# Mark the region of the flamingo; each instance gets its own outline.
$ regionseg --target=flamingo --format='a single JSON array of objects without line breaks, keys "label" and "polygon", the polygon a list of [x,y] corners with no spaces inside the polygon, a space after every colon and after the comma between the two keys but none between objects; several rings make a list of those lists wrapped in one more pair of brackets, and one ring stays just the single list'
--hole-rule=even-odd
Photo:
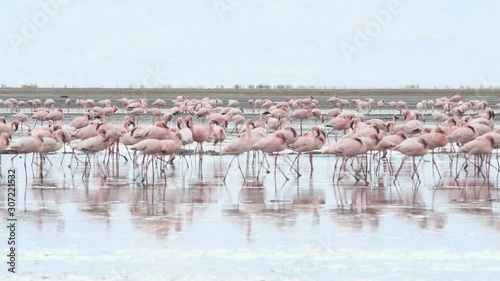
[{"label": "flamingo", "polygon": [[209,121],[209,126],[210,138],[214,143],[214,152],[215,150],[215,145],[218,143],[222,144],[226,137],[226,132],[223,127],[219,126],[214,127],[213,120]]},{"label": "flamingo", "polygon": [[35,128],[36,126],[36,124],[39,120],[43,126],[43,121],[45,121],[45,117],[49,114],[49,111],[47,109],[43,108],[40,110],[36,110],[32,116],[31,115],[31,119],[35,119],[35,125],[32,127]]},{"label": "flamingo", "polygon": [[78,129],[85,127],[88,125],[91,119],[92,115],[91,111],[90,110],[86,112],[84,116],[77,117],[73,119],[71,123],[71,127]]},{"label": "flamingo", "polygon": [[[346,166],[348,159],[359,155],[364,154],[368,151],[366,144],[359,138],[345,138],[333,144],[328,148],[327,148],[325,152],[331,154],[342,157],[343,159],[339,170],[339,174],[342,170],[346,171]],[[335,175],[339,158],[338,157],[334,167],[334,171],[332,179],[333,182],[335,179]],[[338,182],[340,181],[341,177],[339,177],[337,181]],[[357,177],[355,176],[355,177],[357,181]]]},{"label": "flamingo", "polygon": [[160,140],[156,139],[145,139],[131,146],[131,150],[135,151],[139,151],[143,156],[142,164],[140,164],[144,167],[146,156],[156,155],[161,153],[162,151],[162,145]]},{"label": "flamingo", "polygon": [[261,150],[264,154],[264,158],[261,162],[261,167],[263,166],[262,161],[266,159],[266,154],[272,153],[276,153],[275,160],[275,169],[274,173],[276,177],[276,169],[279,169],[281,173],[282,173],[286,180],[289,180],[281,169],[278,165],[277,160],[278,156],[278,152],[283,151],[286,147],[286,139],[283,134],[278,132],[278,133],[267,136],[259,140],[253,145],[252,150]]},{"label": "flamingo", "polygon": [[162,121],[158,121],[154,127],[144,128],[137,133],[133,134],[135,138],[144,139],[148,138],[149,139],[155,139],[159,140],[170,139],[171,137],[171,132],[166,124]]},{"label": "flamingo", "polygon": [[238,167],[240,171],[245,183],[246,179],[243,172],[242,172],[239,160],[239,155],[250,150],[253,144],[251,135],[251,131],[250,126],[253,125],[253,120],[247,118],[246,125],[246,129],[243,136],[233,139],[221,148],[221,152],[220,155],[233,155],[233,158],[230,163],[223,180],[225,182],[232,163],[236,157],[238,162]]},{"label": "flamingo", "polygon": [[396,134],[392,135],[388,135],[382,138],[379,143],[379,148],[382,150],[383,154],[382,158],[385,158],[387,154],[387,150],[391,150],[396,146],[406,139],[405,133],[401,132],[397,132]]},{"label": "flamingo", "polygon": [[19,113],[12,116],[17,119],[21,124],[22,125],[24,125],[21,128],[25,125],[23,124],[28,121],[28,116],[25,114]]},{"label": "flamingo", "polygon": [[[413,173],[411,177],[413,179],[414,175],[418,175],[416,176],[420,183],[420,180],[418,172],[418,167],[424,155],[428,153],[429,147],[426,141],[422,137],[407,139],[392,149],[405,155],[400,166],[395,175],[395,180],[396,180],[407,158],[411,156],[413,159]],[[417,165],[415,165],[415,156],[419,156],[421,157]]]},{"label": "flamingo", "polygon": [[[10,143],[9,149],[13,150],[16,154],[11,158],[11,161],[19,155],[17,154],[25,154],[24,161],[24,167],[26,171],[26,154],[33,153],[39,153],[43,152],[43,138],[40,134],[36,136],[32,136],[20,139]],[[42,161],[40,161],[40,176],[43,176],[42,170],[43,166]],[[33,164],[34,158],[33,156],[32,162]],[[42,159],[40,156],[40,160]]]},{"label": "flamingo", "polygon": [[175,158],[175,153],[179,152],[182,146],[182,142],[181,140],[182,134],[179,132],[177,132],[171,136],[173,136],[173,138],[168,140],[163,140],[161,141],[162,147],[162,154],[169,155],[169,159],[166,164],[170,164],[173,165],[173,161]]},{"label": "flamingo", "polygon": [[0,134],[0,154],[1,154],[8,148],[10,143],[9,139],[10,135],[8,133],[4,132]]},{"label": "flamingo", "polygon": [[161,99],[157,99],[156,101],[151,104],[154,106],[160,107],[164,107],[168,104],[167,103],[165,100]]},{"label": "flamingo", "polygon": [[55,103],[56,102],[52,99],[47,99],[44,103],[44,107],[47,108],[53,108],[53,106]]},{"label": "flamingo", "polygon": [[335,117],[330,120],[327,124],[326,127],[331,127],[332,129],[328,134],[328,136],[331,132],[336,131],[335,140],[337,140],[337,131],[344,130],[344,131],[348,129],[351,125],[353,116],[352,114],[348,114],[344,117]]},{"label": "flamingo", "polygon": [[294,151],[298,153],[298,154],[293,162],[297,161],[297,166],[296,171],[299,177],[301,176],[299,172],[299,158],[302,152],[309,152],[309,160],[311,169],[310,171],[311,175],[314,170],[313,163],[313,158],[312,151],[317,150],[322,148],[326,141],[326,134],[321,129],[317,127],[313,127],[310,133],[304,135],[297,138],[297,140],[290,146]]},{"label": "flamingo", "polygon": [[[1,133],[5,132],[11,135],[16,131],[18,130],[18,128],[19,122],[16,120],[11,121],[10,125],[5,124],[5,119],[1,119],[0,117],[0,134]],[[2,122],[3,120],[3,123],[1,123]]]},{"label": "flamingo", "polygon": [[306,105],[301,109],[295,110],[291,115],[292,118],[295,118],[300,120],[300,134],[302,134],[302,124],[304,119],[308,119],[309,118],[313,115],[312,111],[310,107]]},{"label": "flamingo", "polygon": [[176,122],[179,130],[178,132],[182,135],[181,136],[180,138],[183,145],[187,145],[193,142],[193,139],[191,130],[187,125],[183,118],[179,117]]},{"label": "flamingo", "polygon": [[203,159],[203,152],[204,154],[203,146],[203,142],[207,142],[212,140],[211,139],[210,132],[208,127],[196,125],[197,126],[193,125],[193,118],[192,116],[188,116],[187,115],[186,120],[188,126],[191,130],[193,138],[194,141],[197,142],[200,147],[199,151],[200,161]]},{"label": "flamingo", "polygon": [[82,152],[86,154],[85,166],[85,170],[87,170],[87,167],[90,163],[90,155],[104,150],[108,148],[111,144],[115,142],[116,139],[120,137],[120,134],[118,134],[113,130],[101,130],[97,129],[97,135],[83,140],[74,147],[71,147],[75,150]]},{"label": "flamingo", "polygon": [[64,116],[63,109],[59,108],[58,109],[53,111],[46,115],[44,119],[45,121],[49,121],[49,120],[54,122],[57,121],[63,120]]},{"label": "flamingo", "polygon": [[67,99],[66,98],[65,103],[67,109],[67,113],[69,113],[69,109],[71,104],[71,99]]},{"label": "flamingo", "polygon": [[[458,153],[463,153],[469,155],[473,155],[476,157],[480,155],[482,156],[486,155],[486,160],[487,164],[486,169],[486,174],[490,175],[489,174],[489,170],[488,168],[491,164],[489,160],[493,147],[495,143],[494,137],[490,135],[484,137],[473,140],[463,145]],[[467,167],[468,158],[465,155],[465,160],[463,165],[461,169],[457,173],[456,179],[458,179],[461,170]],[[484,179],[487,179],[481,168],[478,164],[474,164],[479,170],[483,176]]]}]

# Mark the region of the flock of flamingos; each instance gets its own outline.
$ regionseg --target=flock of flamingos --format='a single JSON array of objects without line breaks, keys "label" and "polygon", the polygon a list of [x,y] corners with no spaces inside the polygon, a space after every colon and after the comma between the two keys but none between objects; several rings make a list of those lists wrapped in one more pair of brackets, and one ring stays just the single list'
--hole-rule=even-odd
[{"label": "flock of flamingos", "polygon": [[[220,99],[189,99],[181,95],[172,101],[159,99],[150,104],[145,98],[135,100],[123,98],[114,102],[108,99],[97,101],[79,99],[75,100],[67,99],[64,106],[57,105],[51,98],[42,103],[39,99],[23,101],[12,98],[0,101],[6,116],[0,117],[0,153],[10,152],[15,154],[12,160],[20,154],[24,154],[24,164],[26,169],[26,154],[33,154],[32,161],[41,167],[51,160],[48,155],[61,151],[72,154],[71,162],[84,162],[86,170],[90,165],[90,155],[104,154],[103,161],[123,159],[133,161],[148,178],[148,169],[164,171],[177,158],[189,165],[186,157],[191,147],[196,146],[194,156],[202,162],[207,143],[213,143],[214,150],[219,150],[220,154],[233,156],[223,180],[230,174],[231,166],[235,159],[244,182],[246,178],[241,168],[239,156],[246,153],[254,166],[258,165],[259,175],[273,167],[275,176],[278,169],[288,181],[287,173],[279,166],[278,157],[282,151],[293,151],[298,155],[290,166],[290,173],[299,175],[299,156],[303,153],[309,153],[310,173],[314,172],[313,153],[321,153],[336,155],[332,181],[350,174],[357,180],[367,180],[367,173],[374,173],[370,163],[376,158],[390,161],[393,150],[405,155],[399,169],[390,171],[396,180],[408,156],[413,158],[412,180],[418,173],[418,166],[423,157],[431,151],[433,167],[437,167],[434,157],[435,150],[446,153],[451,163],[456,160],[456,177],[472,163],[475,173],[487,180],[491,166],[498,171],[498,167],[491,164],[491,153],[494,148],[500,148],[500,129],[494,130],[494,112],[486,101],[474,100],[464,101],[461,94],[418,102],[411,110],[404,101],[347,100],[335,96],[321,102],[331,104],[331,109],[327,112],[318,109],[319,102],[312,97],[275,101],[258,99],[247,102],[252,113],[242,111],[238,100],[228,100],[226,104]],[[107,120],[114,114],[123,114],[123,124],[113,124]],[[76,106],[78,116],[70,121],[63,115]],[[388,120],[368,118],[383,110]],[[274,165],[269,164],[266,155],[274,155]],[[459,156],[464,159],[460,169],[458,163]],[[303,122],[307,119],[308,126],[303,131]],[[78,158],[85,154],[85,161]]]}]

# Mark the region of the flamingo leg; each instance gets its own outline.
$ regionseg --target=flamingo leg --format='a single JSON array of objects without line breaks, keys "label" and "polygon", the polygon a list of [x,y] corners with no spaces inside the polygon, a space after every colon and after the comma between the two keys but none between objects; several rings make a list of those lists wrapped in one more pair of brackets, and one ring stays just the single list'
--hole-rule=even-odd
[{"label": "flamingo leg", "polygon": [[405,162],[409,156],[405,156],[403,159],[401,164],[396,173],[394,177],[395,177],[395,181],[396,180]]},{"label": "flamingo leg", "polygon": [[235,155],[229,164],[228,168],[225,175],[223,179],[223,182],[225,182],[230,169],[233,162],[236,157],[236,155]]},{"label": "flamingo leg", "polygon": [[239,155],[236,155],[238,166],[239,169],[244,181],[244,183],[246,182],[246,178],[241,168],[239,159]]},{"label": "flamingo leg", "polygon": [[434,150],[431,151],[432,157],[432,162],[434,167],[435,167],[440,179],[442,178],[441,174],[438,168],[437,164],[435,160],[434,154]]}]

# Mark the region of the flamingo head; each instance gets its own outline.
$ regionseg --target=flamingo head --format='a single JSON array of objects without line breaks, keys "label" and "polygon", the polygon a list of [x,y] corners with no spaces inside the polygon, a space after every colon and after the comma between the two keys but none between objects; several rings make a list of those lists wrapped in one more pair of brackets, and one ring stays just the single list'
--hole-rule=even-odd
[{"label": "flamingo head", "polygon": [[286,140],[286,139],[283,133],[278,132],[275,136],[278,138],[282,139],[283,142],[287,141]]}]

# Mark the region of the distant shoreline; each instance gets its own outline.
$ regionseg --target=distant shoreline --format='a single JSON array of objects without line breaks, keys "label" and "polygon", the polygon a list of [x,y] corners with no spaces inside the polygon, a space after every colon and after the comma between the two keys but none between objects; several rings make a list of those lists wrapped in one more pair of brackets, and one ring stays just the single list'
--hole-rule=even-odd
[{"label": "distant shoreline", "polygon": [[0,88],[0,95],[21,95],[25,94],[30,95],[36,94],[45,95],[68,95],[73,96],[78,95],[97,94],[130,95],[146,95],[150,94],[155,95],[161,94],[172,95],[195,94],[199,95],[207,94],[235,95],[233,94],[272,95],[289,95],[293,96],[322,95],[358,95],[381,94],[428,95],[436,95],[449,96],[460,92],[464,95],[495,95],[500,96],[500,88],[476,89],[378,89],[282,89],[223,89],[181,88]]}]

